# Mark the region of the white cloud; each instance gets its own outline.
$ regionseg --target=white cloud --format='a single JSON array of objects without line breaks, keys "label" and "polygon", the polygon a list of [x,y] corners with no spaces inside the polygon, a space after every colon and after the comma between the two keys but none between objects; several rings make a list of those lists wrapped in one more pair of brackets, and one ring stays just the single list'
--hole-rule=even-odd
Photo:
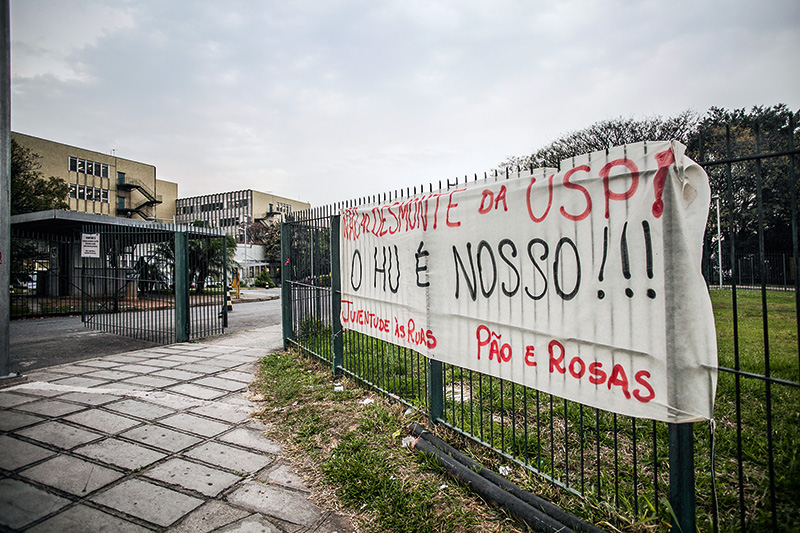
[{"label": "white cloud", "polygon": [[690,107],[702,112],[710,106],[739,107],[783,102],[800,107],[800,74],[792,67],[799,44],[800,7],[777,1],[637,3],[470,1],[460,2],[339,0],[331,2],[215,2],[138,0],[134,2],[12,0],[13,129],[104,152],[115,147],[119,155],[157,165],[159,177],[178,182],[180,195],[204,194],[224,189],[255,188],[320,204],[484,171],[510,155],[526,154],[565,133],[613,116],[672,114]]}]

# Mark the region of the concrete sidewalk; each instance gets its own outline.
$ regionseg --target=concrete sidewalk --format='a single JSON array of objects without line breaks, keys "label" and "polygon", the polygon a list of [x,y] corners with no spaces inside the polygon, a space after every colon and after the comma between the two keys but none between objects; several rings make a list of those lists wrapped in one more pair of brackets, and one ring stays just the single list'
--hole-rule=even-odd
[{"label": "concrete sidewalk", "polygon": [[102,357],[30,372],[27,382],[0,390],[0,529],[10,531],[106,531],[113,532],[159,531],[190,532],[346,532],[355,529],[347,518],[323,511],[309,500],[310,491],[282,455],[281,447],[264,436],[263,427],[249,416],[256,406],[249,401],[247,392],[258,358],[281,346],[280,325],[212,339],[199,343],[185,343]]}]

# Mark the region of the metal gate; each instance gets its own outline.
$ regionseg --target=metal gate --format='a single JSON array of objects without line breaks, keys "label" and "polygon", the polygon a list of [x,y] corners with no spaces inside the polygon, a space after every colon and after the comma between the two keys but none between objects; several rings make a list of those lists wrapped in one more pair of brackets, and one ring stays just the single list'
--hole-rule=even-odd
[{"label": "metal gate", "polygon": [[76,274],[80,285],[82,320],[90,328],[162,344],[185,341],[222,333],[227,317],[225,298],[227,251],[224,236],[196,228],[176,230],[174,226],[131,227],[84,225],[82,235],[96,235],[100,243],[93,258],[82,252],[80,269]]}]

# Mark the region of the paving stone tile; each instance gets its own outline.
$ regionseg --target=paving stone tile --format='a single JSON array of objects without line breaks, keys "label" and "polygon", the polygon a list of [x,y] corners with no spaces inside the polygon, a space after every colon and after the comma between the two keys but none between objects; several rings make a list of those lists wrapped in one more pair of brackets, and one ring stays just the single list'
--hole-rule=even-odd
[{"label": "paving stone tile", "polygon": [[161,368],[172,368],[183,363],[178,361],[173,361],[161,359],[152,359],[146,363],[151,366],[155,366]]},{"label": "paving stone tile", "polygon": [[0,408],[5,408],[12,407],[33,401],[37,400],[37,398],[20,394],[16,394],[12,392],[0,392]]},{"label": "paving stone tile", "polygon": [[218,358],[211,358],[203,361],[202,364],[210,366],[220,367],[217,369],[226,369],[234,367],[239,365],[239,362]]},{"label": "paving stone tile", "polygon": [[191,413],[199,414],[225,422],[235,424],[248,419],[251,409],[239,405],[226,403],[218,401],[216,402],[210,402],[192,409]]},{"label": "paving stone tile", "polygon": [[255,479],[268,483],[273,483],[297,490],[307,492],[311,492],[303,479],[293,469],[291,465],[281,461],[277,464],[271,467],[266,471],[259,474]]},{"label": "paving stone tile", "polygon": [[82,497],[103,487],[123,477],[123,473],[68,455],[59,455],[44,462],[20,472],[22,476],[59,489],[77,496]]},{"label": "paving stone tile", "polygon": [[135,373],[140,374],[148,374],[161,369],[157,366],[151,366],[149,361],[147,361],[146,364],[127,364],[116,368],[116,370]]},{"label": "paving stone tile", "polygon": [[147,466],[165,457],[165,454],[134,444],[113,438],[109,438],[102,441],[77,448],[74,453],[127,469],[133,470]]},{"label": "paving stone tile", "polygon": [[115,391],[121,394],[125,394],[125,391],[130,391],[143,392],[153,389],[150,387],[145,385],[141,385],[133,383],[128,383],[121,381],[116,381],[118,382],[110,383],[107,387],[103,387],[104,390]]},{"label": "paving stone tile", "polygon": [[[91,498],[94,502],[126,513],[163,527],[167,527],[202,504],[203,500],[196,498],[138,479],[131,479],[113,487]],[[163,503],[169,501],[169,506]]]},{"label": "paving stone tile", "polygon": [[173,379],[181,381],[185,381],[194,379],[198,378],[202,376],[202,374],[183,370],[173,369],[165,369],[159,371],[152,374],[153,376],[162,377]]},{"label": "paving stone tile", "polygon": [[89,360],[80,362],[75,364],[75,366],[83,366],[93,368],[111,368],[116,367],[121,365],[121,363],[103,358],[101,359]]},{"label": "paving stone tile", "polygon": [[243,372],[236,370],[233,370],[225,372],[216,375],[216,377],[224,379],[239,381],[248,384],[253,381],[254,377],[252,373]]},{"label": "paving stone tile", "polygon": [[281,446],[264,436],[263,432],[255,429],[243,428],[237,428],[232,431],[221,436],[219,440],[229,443],[234,444],[260,452],[275,455],[279,455],[283,452]]},{"label": "paving stone tile", "polygon": [[11,431],[37,423],[47,419],[41,417],[9,410],[0,410],[0,430],[5,431]]},{"label": "paving stone tile", "polygon": [[19,435],[64,449],[70,449],[101,438],[103,435],[97,433],[74,427],[59,421],[48,421],[41,424],[31,427],[19,430],[15,433]]},{"label": "paving stone tile", "polygon": [[[177,525],[171,528],[169,533],[208,533],[238,521],[250,515],[249,511],[239,509],[220,501],[214,500],[210,500],[187,516]],[[257,530],[267,533],[269,529]]]},{"label": "paving stone tile", "polygon": [[64,417],[64,419],[87,427],[93,429],[109,434],[114,434],[140,424],[140,422],[123,416],[111,413],[98,409],[93,409],[88,411],[85,411]]},{"label": "paving stone tile", "polygon": [[148,358],[140,355],[136,355],[130,354],[126,355],[120,354],[114,354],[116,355],[106,356],[102,359],[110,361],[121,363],[138,363]]},{"label": "paving stone tile", "polygon": [[210,497],[215,497],[221,492],[242,479],[240,476],[178,458],[174,458],[150,468],[142,473],[146,477],[193,490]]},{"label": "paving stone tile", "polygon": [[91,392],[72,392],[59,396],[60,399],[92,406],[102,405],[119,399],[120,396],[105,394],[98,391],[97,393]]},{"label": "paving stone tile", "polygon": [[227,380],[212,376],[199,379],[194,381],[195,384],[224,390],[230,392],[245,390],[248,386],[239,381]]},{"label": "paving stone tile", "polygon": [[26,389],[30,390],[31,394],[35,394],[43,396],[50,396],[58,394],[58,392],[47,389],[35,389],[37,383],[44,383],[65,377],[66,375],[57,373],[49,370],[33,371],[27,374],[27,376],[31,383],[26,384]]},{"label": "paving stone tile", "polygon": [[223,354],[217,357],[220,359],[224,359],[244,363],[251,362],[259,357],[263,357],[267,352],[260,352],[256,355],[247,354],[239,352],[240,353],[233,353]]},{"label": "paving stone tile", "polygon": [[155,404],[171,408],[175,410],[184,410],[208,403],[206,401],[195,398],[191,398],[177,393],[161,391],[148,391],[139,397],[142,399]]},{"label": "paving stone tile", "polygon": [[121,434],[120,436],[170,452],[175,453],[194,445],[202,441],[202,439],[197,437],[180,432],[155,424],[150,425],[148,424],[132,429]]},{"label": "paving stone tile", "polygon": [[77,505],[62,512],[32,528],[26,530],[26,533],[61,533],[87,531],[90,527],[92,532],[117,533],[149,533],[151,530],[85,505]]},{"label": "paving stone tile", "polygon": [[198,372],[204,374],[212,374],[221,370],[221,367],[206,364],[205,362],[199,362],[195,363],[189,363],[181,365],[175,368],[189,371]]},{"label": "paving stone tile", "polygon": [[85,373],[88,371],[86,367],[79,366],[76,364],[69,364],[65,365],[56,367],[51,367],[47,370],[54,372],[62,374],[73,375],[80,375]]},{"label": "paving stone tile", "polygon": [[[283,530],[268,520],[264,515],[254,514],[237,522],[218,529],[215,533],[281,533]],[[324,533],[319,532],[315,529],[308,529],[317,533]],[[304,527],[302,530],[306,530]]]},{"label": "paving stone tile", "polygon": [[0,524],[17,531],[28,524],[54,512],[70,503],[67,499],[51,494],[21,481],[8,478],[0,479]]},{"label": "paving stone tile", "polygon": [[46,416],[57,417],[85,409],[85,406],[77,405],[52,399],[46,399],[20,405],[14,409],[27,412]]},{"label": "paving stone tile", "polygon": [[179,413],[159,420],[159,424],[171,427],[207,437],[211,437],[230,429],[231,425],[206,419],[206,418],[185,413]]},{"label": "paving stone tile", "polygon": [[169,355],[162,358],[162,359],[172,361],[176,361],[182,363],[192,363],[201,361],[205,358],[192,355],[178,354],[172,354],[174,355]]},{"label": "paving stone tile", "polygon": [[39,446],[8,436],[0,436],[0,468],[7,470],[15,470],[19,468],[36,462],[54,455],[54,452]]},{"label": "paving stone tile", "polygon": [[155,389],[168,387],[174,385],[179,382],[177,380],[154,376],[146,376],[138,376],[133,378],[129,378],[117,384],[133,384]]},{"label": "paving stone tile", "polygon": [[188,383],[182,383],[166,389],[170,391],[175,392],[194,398],[205,400],[210,400],[218,398],[228,393],[226,392],[217,390]]},{"label": "paving stone tile", "polygon": [[106,405],[106,409],[148,420],[153,420],[160,418],[169,414],[174,413],[174,410],[150,403],[134,399],[128,399]]},{"label": "paving stone tile", "polygon": [[52,381],[52,383],[56,383],[60,385],[64,385],[89,388],[101,386],[108,384],[111,380],[103,379],[99,379],[82,376],[71,376],[63,379]]},{"label": "paving stone tile", "polygon": [[269,515],[294,524],[308,526],[315,523],[321,516],[321,510],[310,501],[304,498],[299,498],[296,492],[277,485],[270,485],[255,481],[250,481],[244,483],[227,497],[228,501],[236,505],[261,513]]},{"label": "paving stone tile", "polygon": [[122,372],[118,370],[114,369],[115,370],[99,370],[85,374],[85,377],[115,381],[124,379],[136,376],[136,374],[128,372]]},{"label": "paving stone tile", "polygon": [[237,472],[248,473],[256,472],[274,460],[272,456],[245,451],[235,447],[215,442],[208,442],[184,453],[184,455],[196,459]]}]

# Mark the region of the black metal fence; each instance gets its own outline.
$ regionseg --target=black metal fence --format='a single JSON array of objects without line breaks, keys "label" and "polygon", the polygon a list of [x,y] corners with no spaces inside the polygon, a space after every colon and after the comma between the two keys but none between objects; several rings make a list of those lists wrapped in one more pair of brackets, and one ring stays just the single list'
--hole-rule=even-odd
[{"label": "black metal fence", "polygon": [[415,195],[416,188],[295,214],[283,227],[283,292],[285,345],[295,346],[331,364],[334,368],[429,414],[431,418],[551,482],[553,501],[581,516],[604,520],[622,530],[639,531],[660,530],[672,522],[700,530],[787,531],[800,529],[800,431],[800,372],[798,280],[797,174],[795,170],[794,124],[785,124],[781,145],[766,151],[757,130],[748,133],[753,142],[738,151],[724,131],[705,132],[699,148],[689,156],[702,163],[711,180],[713,195],[705,247],[705,265],[717,326],[720,371],[714,422],[674,425],[623,416],[568,401],[491,376],[428,360],[416,352],[350,331],[338,331],[332,318],[340,314],[338,267],[338,212],[345,207]]},{"label": "black metal fence", "polygon": [[[11,318],[37,317],[80,313],[86,327],[163,344],[189,340],[222,333],[227,317],[225,296],[227,251],[224,237],[211,230],[154,224],[129,226],[121,225],[84,224],[81,229],[67,235],[14,231],[12,241],[12,263]],[[94,258],[81,253],[81,237],[86,234],[97,235],[99,245]]]}]

